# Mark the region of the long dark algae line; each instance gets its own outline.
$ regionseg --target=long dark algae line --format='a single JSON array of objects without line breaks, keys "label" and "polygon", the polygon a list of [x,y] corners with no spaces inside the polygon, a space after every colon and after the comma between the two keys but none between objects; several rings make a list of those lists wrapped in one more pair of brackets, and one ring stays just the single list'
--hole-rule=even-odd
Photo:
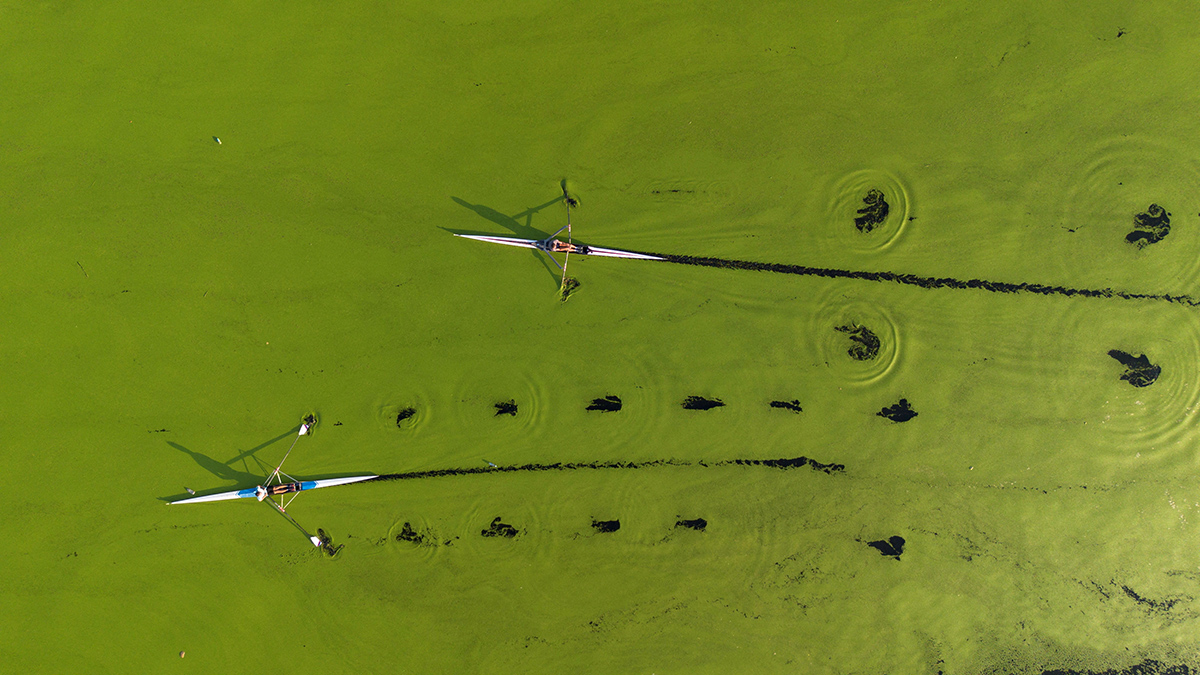
[{"label": "long dark algae line", "polygon": [[806,457],[779,459],[733,459],[708,462],[702,460],[690,461],[669,459],[651,460],[640,462],[597,462],[533,464],[444,469],[386,474],[358,483],[363,484],[374,482],[502,473],[589,470],[624,470],[671,466],[676,467],[689,467],[694,466],[707,467],[736,465],[745,466],[761,466],[785,470],[807,466],[813,470],[828,474],[845,471],[845,465],[833,463],[822,463]]},{"label": "long dark algae line", "polygon": [[945,288],[963,290],[975,289],[998,293],[1031,293],[1072,297],[1103,298],[1162,301],[1197,307],[1200,302],[1187,295],[1132,293],[1109,288],[1101,289],[1081,289],[1033,283],[1013,283],[972,279],[966,280],[944,277],[933,277],[884,271],[880,272],[856,271],[788,264],[741,261],[707,257],[638,252],[659,257],[669,262],[688,265],[770,272],[775,273],[896,283],[930,289]]}]

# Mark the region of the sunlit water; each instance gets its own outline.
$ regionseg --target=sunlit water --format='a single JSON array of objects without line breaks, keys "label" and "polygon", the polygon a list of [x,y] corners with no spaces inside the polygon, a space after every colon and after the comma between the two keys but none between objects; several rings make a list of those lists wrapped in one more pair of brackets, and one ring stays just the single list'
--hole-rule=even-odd
[{"label": "sunlit water", "polygon": [[[1178,673],[1196,669],[1197,407],[1200,403],[1200,163],[1190,98],[1197,45],[1184,6],[744,6],[343,6],[284,10],[234,6],[131,8],[48,4],[6,8],[0,182],[5,224],[1,412],[5,557],[0,648],[7,669],[35,672],[232,672],[281,662],[305,672]],[[320,419],[284,467],[300,479],[375,472],[388,480],[301,494],[287,511],[345,548],[330,559],[270,509],[252,502],[165,506],[165,500],[251,486],[281,460],[304,414]],[[455,239],[450,231],[544,238],[566,224],[562,179],[580,204],[571,214],[574,241],[683,257],[667,263],[572,256],[568,268],[582,286],[560,303],[558,267],[536,252]],[[598,399],[621,402],[617,411],[588,410]]]}]

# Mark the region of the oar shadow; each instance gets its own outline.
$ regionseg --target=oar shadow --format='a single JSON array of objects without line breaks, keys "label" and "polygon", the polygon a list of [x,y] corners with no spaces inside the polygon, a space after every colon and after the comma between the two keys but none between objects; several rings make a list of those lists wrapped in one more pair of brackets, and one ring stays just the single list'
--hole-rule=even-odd
[{"label": "oar shadow", "polygon": [[[223,463],[199,452],[194,451],[180,444],[168,441],[168,445],[177,450],[186,454],[201,467],[218,478],[231,483],[225,487],[234,487],[238,486],[249,487],[260,483],[273,468],[256,457],[257,452],[279,441],[295,435],[300,430],[299,426],[246,451],[241,451],[233,458]],[[159,501],[175,501],[192,495],[177,494],[166,497],[160,497]],[[250,471],[248,459],[253,459],[256,465],[255,471]],[[232,466],[241,461],[242,471]],[[223,491],[219,489],[213,492]]]}]

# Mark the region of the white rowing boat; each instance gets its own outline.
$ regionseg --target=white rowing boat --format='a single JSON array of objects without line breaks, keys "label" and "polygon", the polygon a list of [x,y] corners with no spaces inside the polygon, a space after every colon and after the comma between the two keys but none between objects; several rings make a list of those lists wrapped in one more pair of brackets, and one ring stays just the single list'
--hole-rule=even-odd
[{"label": "white rowing boat", "polygon": [[244,498],[257,498],[260,502],[270,496],[275,496],[289,493],[353,483],[371,479],[377,477],[374,475],[357,476],[307,481],[298,481],[265,486],[261,485],[249,488],[190,498],[169,502],[169,504],[182,504],[230,500]]},{"label": "white rowing boat", "polygon": [[[299,437],[307,434],[315,420],[310,416],[300,427],[298,435],[280,463],[262,484],[254,487],[194,497],[168,502],[168,504],[180,504],[221,501],[248,498],[254,498],[261,502],[265,501],[302,532],[317,548],[322,545],[321,539],[310,534],[286,512],[286,508],[300,492],[315,489],[349,484],[376,478],[374,474],[305,481],[300,481],[280,470]],[[283,495],[293,495],[284,502]],[[284,482],[282,477],[287,477],[290,482]]]},{"label": "white rowing boat", "polygon": [[606,257],[662,261],[666,258],[641,253],[583,245],[577,245],[559,240],[552,237],[540,240],[505,237],[477,235],[454,234],[458,237],[511,246],[533,249],[545,252],[548,256],[552,253],[570,253]]}]

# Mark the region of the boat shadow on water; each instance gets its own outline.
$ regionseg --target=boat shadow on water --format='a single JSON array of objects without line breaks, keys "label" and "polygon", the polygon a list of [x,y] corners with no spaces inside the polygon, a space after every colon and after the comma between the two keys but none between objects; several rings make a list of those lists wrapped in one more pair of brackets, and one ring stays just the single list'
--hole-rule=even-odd
[{"label": "boat shadow on water", "polygon": [[[167,445],[187,455],[201,467],[221,480],[230,482],[230,486],[249,486],[261,483],[270,469],[267,465],[257,458],[256,453],[280,441],[295,435],[300,427],[296,427],[284,433],[247,450],[239,451],[236,456],[224,463],[202,453],[195,451],[175,442],[167,441]],[[188,495],[177,495],[158,497],[159,501],[169,502],[181,499]],[[255,468],[251,468],[249,460],[254,460]],[[240,468],[236,467],[238,463],[242,464]]]},{"label": "boat shadow on water", "polygon": [[[563,198],[559,196],[543,204],[529,208],[511,216],[481,204],[473,204],[457,197],[451,196],[452,200],[459,205],[471,210],[481,217],[508,230],[520,238],[540,240],[548,238],[559,227],[554,227],[548,232],[532,226],[532,219],[534,215],[547,208],[562,203]],[[539,261],[555,281],[559,281],[560,270],[554,267],[541,255],[536,251],[531,250],[530,254]],[[445,231],[456,234],[495,236],[495,231],[464,230],[441,227]]]}]

